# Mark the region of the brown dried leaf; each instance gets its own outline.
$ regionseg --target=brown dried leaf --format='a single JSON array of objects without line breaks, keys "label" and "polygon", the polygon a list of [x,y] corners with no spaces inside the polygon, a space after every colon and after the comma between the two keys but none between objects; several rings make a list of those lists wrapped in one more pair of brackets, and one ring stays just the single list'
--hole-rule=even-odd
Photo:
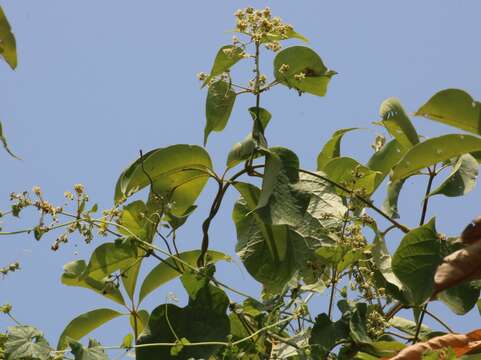
[{"label": "brown dried leaf", "polygon": [[396,356],[389,358],[384,359],[397,360],[421,360],[424,353],[429,350],[439,350],[451,347],[456,354],[457,358],[473,350],[481,348],[481,329],[477,329],[467,334],[449,334],[432,338],[429,341],[417,343],[406,348],[399,352]]},{"label": "brown dried leaf", "polygon": [[450,254],[444,258],[442,263],[438,267],[435,274],[435,289],[433,297],[440,292],[457,285],[463,282],[477,279],[481,279],[481,217],[478,217],[465,228],[459,240],[467,246]]}]

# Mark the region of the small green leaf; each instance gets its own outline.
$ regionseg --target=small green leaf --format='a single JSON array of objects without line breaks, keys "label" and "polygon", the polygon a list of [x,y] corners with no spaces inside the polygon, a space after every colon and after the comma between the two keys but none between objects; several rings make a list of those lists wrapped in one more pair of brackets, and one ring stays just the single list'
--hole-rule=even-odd
[{"label": "small green leaf", "polygon": [[201,146],[180,145],[174,145],[153,150],[145,154],[129,166],[120,176],[116,186],[115,195],[115,203],[119,204],[127,198],[150,184],[151,179],[153,183],[153,192],[161,197],[161,204],[158,208],[170,207],[170,211],[176,215],[183,215],[188,208],[192,206],[207,182],[209,176],[208,172],[213,166],[209,155]]},{"label": "small green leaf", "polygon": [[209,86],[206,102],[206,117],[207,121],[204,132],[204,146],[206,145],[209,134],[213,131],[219,132],[223,130],[227,124],[229,118],[231,114],[236,97],[236,93],[232,89],[230,84],[222,80],[219,80]]},{"label": "small green leaf", "polygon": [[[393,316],[389,321],[389,325],[396,329],[401,331],[413,337],[415,336],[417,329],[417,324],[413,321],[403,318],[397,316]],[[419,335],[420,340],[424,341],[430,338],[439,334],[440,333],[431,329],[425,325],[421,325]]]},{"label": "small green leaf", "polygon": [[93,339],[90,339],[89,342],[88,347],[84,347],[80,342],[70,340],[69,343],[71,350],[72,354],[74,354],[74,360],[108,360],[108,357],[100,343]]},{"label": "small green leaf", "polygon": [[6,17],[2,8],[0,6],[0,54],[12,69],[15,69],[17,65],[16,41],[11,29],[10,25]]},{"label": "small green leaf", "polygon": [[429,139],[412,147],[403,157],[397,165],[393,168],[392,181],[399,180],[407,177],[416,173],[422,169],[440,162],[446,161],[452,158],[460,156],[464,154],[476,151],[481,151],[481,138],[470,135],[454,134],[450,134]]},{"label": "small green leaf", "polygon": [[185,223],[191,214],[195,211],[197,207],[196,205],[193,205],[187,209],[182,215],[178,216],[173,214],[169,211],[166,212],[165,216],[167,221],[173,230],[176,230],[185,224]]},{"label": "small green leaf", "polygon": [[120,347],[126,349],[130,349],[132,346],[134,338],[134,336],[132,333],[128,333],[123,339],[121,344]]},{"label": "small green leaf", "polygon": [[390,181],[387,188],[387,196],[382,205],[382,210],[389,216],[393,218],[399,218],[398,203],[400,193],[406,179],[404,179],[397,181]]},{"label": "small green leaf", "polygon": [[[173,257],[170,257],[153,268],[149,274],[145,278],[141,287],[139,295],[139,303],[142,302],[145,297],[160,286],[182,275],[182,273],[186,270],[185,266]],[[197,260],[200,254],[200,250],[181,252],[177,257],[192,266],[195,266]],[[208,263],[214,263],[221,260],[229,261],[230,257],[220,252],[210,250],[207,254]],[[181,272],[175,270],[176,265],[180,270]]]},{"label": "small green leaf", "polygon": [[351,315],[349,319],[349,325],[351,337],[356,343],[368,343],[372,342],[372,341],[368,334],[367,329],[367,305],[364,303],[356,303],[351,311]]},{"label": "small green leaf", "polygon": [[[8,154],[17,159],[19,159],[9,148],[6,137],[5,136],[3,132],[2,125],[1,121],[0,123],[0,141],[7,152]],[[0,7],[0,11],[1,13],[1,9]]]},{"label": "small green leaf", "polygon": [[250,107],[248,110],[254,122],[258,121],[257,120],[257,111],[259,111],[259,121],[262,128],[260,131],[263,132],[269,123],[272,117],[272,116],[269,111],[264,108],[260,107],[259,108],[255,107]]},{"label": "small green leaf", "polygon": [[155,232],[154,225],[158,220],[154,218],[150,218],[151,212],[143,201],[137,200],[123,207],[121,215],[120,215],[118,231],[122,234],[128,236],[136,236],[146,242],[151,242]]},{"label": "small green leaf", "polygon": [[228,71],[231,67],[244,57],[244,52],[242,48],[231,45],[227,45],[220,48],[215,58],[214,63],[209,76],[204,82],[202,86],[203,87],[208,84],[210,80],[219,75],[223,73]]},{"label": "small green leaf", "polygon": [[313,349],[313,354],[318,358],[322,358],[330,352],[339,341],[349,338],[349,328],[343,319],[333,323],[326,314],[322,313],[316,317],[314,326],[311,332],[309,343]]},{"label": "small green leaf", "polygon": [[136,317],[131,313],[129,317],[129,320],[132,330],[138,333],[139,335],[148,324],[148,321],[150,316],[149,312],[145,310],[138,310],[137,313]]},{"label": "small green leaf", "polygon": [[440,243],[437,236],[434,224],[434,218],[429,223],[413,230],[404,236],[392,259],[392,269],[394,273],[408,290],[410,290],[410,295],[413,305],[420,305],[430,298],[434,290],[434,275],[438,266],[441,262],[442,258],[440,252]]},{"label": "small green leaf", "polygon": [[379,151],[375,152],[367,163],[367,167],[372,170],[380,172],[383,175],[378,178],[379,185],[391,171],[395,164],[397,164],[405,153],[406,152],[405,148],[401,146],[399,142],[395,138],[382,147]]},{"label": "small green leaf", "polygon": [[61,283],[68,286],[74,286],[86,288],[94,291],[124,306],[125,302],[121,293],[117,287],[108,286],[106,278],[97,279],[85,274],[87,266],[84,260],[75,260],[64,265],[64,272],[61,277]]},{"label": "small green leaf", "polygon": [[341,153],[340,148],[342,139],[344,135],[348,132],[359,129],[357,128],[348,128],[344,129],[341,129],[334,132],[329,140],[325,144],[322,149],[317,158],[317,171],[324,170],[325,165],[334,158],[340,157]]},{"label": "small green leaf", "polygon": [[415,114],[417,116],[421,116],[476,134],[481,134],[481,103],[473,99],[469,94],[462,90],[458,89],[446,89],[437,93],[427,101],[424,105],[419,108]]},{"label": "small green leaf", "polygon": [[[276,56],[274,60],[274,75],[276,80],[287,87],[296,89],[297,91],[310,93],[319,96],[324,96],[331,78],[337,72],[327,69],[319,55],[309,48],[301,46],[293,46],[280,51]],[[283,72],[281,68],[282,65],[287,65],[288,69]],[[301,74],[305,75],[303,79],[298,78]]]},{"label": "small green leaf", "polygon": [[392,259],[386,246],[384,238],[381,234],[377,234],[375,238],[373,243],[372,254],[374,263],[386,281],[396,287],[401,291],[404,287],[401,281],[397,277],[394,273],[392,269]]},{"label": "small green leaf", "polygon": [[431,196],[441,194],[450,197],[461,196],[467,194],[475,187],[479,169],[479,165],[476,159],[471,154],[464,154],[459,157],[453,165],[450,175],[434,190],[428,195]]},{"label": "small green leaf", "polygon": [[20,325],[13,327],[9,327],[7,331],[7,339],[4,345],[6,360],[49,360],[49,354],[52,350],[52,349],[40,330],[30,326]]},{"label": "small green leaf", "polygon": [[480,289],[477,285],[472,282],[466,282],[445,290],[437,295],[438,299],[447,305],[455,314],[459,315],[463,315],[467,313],[475,306],[480,294]]},{"label": "small green leaf", "polygon": [[[363,191],[365,194],[370,195],[375,191],[382,180],[383,176],[380,172],[372,170],[360,164],[354,159],[346,157],[339,157],[331,160],[326,164],[324,170],[329,179],[339,184],[343,184],[348,189],[354,191]],[[342,189],[337,191],[342,194]]]},{"label": "small green leaf", "polygon": [[101,308],[84,313],[73,319],[65,328],[59,338],[57,349],[62,350],[68,346],[68,338],[75,340],[79,340],[97,328],[111,320],[122,315],[122,314],[114,310],[106,308]]},{"label": "small green leaf", "polygon": [[230,168],[234,167],[240,163],[249,159],[252,157],[255,158],[259,155],[255,154],[257,147],[257,143],[254,139],[251,132],[244,140],[233,145],[232,149],[229,151],[226,163],[226,167]]},{"label": "small green leaf", "polygon": [[278,41],[290,39],[294,38],[305,42],[308,43],[309,41],[307,38],[300,34],[295,31],[292,28],[287,30],[288,31],[282,34],[282,35],[277,33],[271,32],[266,35],[265,39],[262,39],[261,43],[264,43],[272,41]]},{"label": "small green leaf", "polygon": [[419,143],[419,138],[417,133],[409,118],[405,112],[399,100],[395,98],[388,98],[381,104],[379,112],[382,119],[379,124],[384,126],[393,137],[398,141],[400,145],[407,149]]},{"label": "small green leaf", "polygon": [[[144,330],[139,339],[137,345],[162,342],[167,343],[174,343],[184,338],[181,343],[185,345],[187,341],[192,343],[208,341],[212,342],[225,341],[230,330],[229,318],[226,314],[229,300],[223,291],[208,284],[199,290],[195,300],[189,298],[189,303],[184,309],[172,304],[163,304],[154,309],[149,320],[148,328]],[[205,346],[184,346],[178,355],[179,359],[200,358],[208,358],[220,349],[219,345],[207,345]],[[171,359],[171,347],[162,346],[160,347],[145,347],[136,349],[136,360]]]}]

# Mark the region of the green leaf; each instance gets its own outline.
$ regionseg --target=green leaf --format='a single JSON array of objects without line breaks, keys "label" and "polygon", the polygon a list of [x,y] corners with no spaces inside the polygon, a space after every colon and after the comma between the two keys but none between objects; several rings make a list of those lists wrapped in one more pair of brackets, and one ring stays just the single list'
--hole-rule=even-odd
[{"label": "green leaf", "polygon": [[388,98],[381,104],[379,112],[382,119],[379,124],[384,126],[391,135],[398,141],[400,145],[407,149],[419,143],[419,138],[417,133],[409,118],[405,112],[399,100],[395,98]]},{"label": "green leaf", "polygon": [[[413,337],[415,336],[417,328],[417,324],[413,321],[403,318],[397,316],[393,316],[389,321],[389,325]],[[439,332],[434,331],[425,325],[421,325],[419,335],[419,339],[422,341],[428,340],[430,338],[439,334]]]},{"label": "green leaf", "polygon": [[351,314],[349,320],[349,326],[351,337],[356,343],[368,343],[372,342],[372,341],[368,334],[366,326],[367,326],[367,305],[364,303],[356,303],[354,308],[351,310]]},{"label": "green leaf", "polygon": [[120,176],[116,186],[115,195],[115,203],[118,204],[127,198],[150,184],[149,176],[153,183],[153,192],[161,197],[162,207],[169,207],[172,213],[179,216],[185,213],[194,203],[208,180],[208,172],[213,166],[209,155],[202,147],[186,145],[175,145],[153,150],[145,154],[129,166]]},{"label": "green leaf", "polygon": [[393,218],[399,218],[398,203],[400,193],[403,186],[406,180],[406,179],[395,181],[390,181],[387,188],[387,196],[382,205],[382,210],[389,216]]},{"label": "green leaf", "polygon": [[119,233],[130,237],[134,235],[146,242],[151,243],[155,232],[155,228],[154,224],[159,220],[156,218],[151,218],[151,212],[143,201],[137,200],[123,207],[119,222],[120,226],[118,228]]},{"label": "green leaf", "polygon": [[169,211],[166,212],[165,216],[167,221],[173,230],[176,230],[183,225],[184,225],[187,220],[191,214],[195,211],[197,207],[196,205],[193,205],[187,209],[182,215],[178,216],[173,214]]},{"label": "green leaf", "polygon": [[114,310],[106,308],[102,308],[94,310],[82,314],[73,319],[65,328],[59,338],[57,349],[62,350],[68,346],[68,338],[75,340],[79,340],[97,328],[111,320],[122,315],[122,314]]},{"label": "green leaf", "polygon": [[380,172],[383,176],[378,177],[378,186],[385,178],[391,171],[395,164],[397,164],[405,153],[406,151],[404,147],[395,139],[393,139],[382,147],[379,151],[375,152],[367,163],[367,167],[372,170]]},{"label": "green leaf", "polygon": [[104,278],[98,279],[93,278],[85,273],[87,266],[84,260],[75,260],[64,265],[64,272],[61,277],[61,283],[68,286],[72,286],[83,287],[94,291],[124,306],[125,302],[121,293],[117,287],[108,286],[107,279]]},{"label": "green leaf", "polygon": [[437,295],[438,299],[447,305],[455,314],[459,315],[463,315],[467,313],[475,306],[480,294],[480,289],[477,285],[472,282],[463,283],[456,286],[448,289],[442,292]]},{"label": "green leaf", "polygon": [[145,310],[139,310],[136,317],[133,316],[133,314],[130,314],[129,319],[130,324],[133,331],[138,333],[139,334],[142,332],[145,327],[147,327],[149,318],[150,316],[149,312]]},{"label": "green leaf", "polygon": [[0,6],[0,54],[12,69],[16,68],[17,64],[16,41],[11,29],[10,25],[6,17],[2,8]]},{"label": "green leaf", "polygon": [[215,58],[214,63],[209,76],[204,82],[202,86],[203,87],[208,84],[210,80],[219,75],[223,73],[228,71],[231,67],[244,57],[244,52],[242,48],[231,45],[227,45],[220,48]]},{"label": "green leaf", "polygon": [[341,153],[340,148],[342,139],[344,135],[348,132],[359,129],[357,128],[347,128],[345,129],[341,129],[334,132],[329,140],[325,144],[322,149],[317,158],[317,171],[324,170],[325,165],[332,159],[339,157]]},{"label": "green leaf", "polygon": [[20,325],[13,327],[9,327],[7,331],[7,339],[4,345],[6,360],[46,360],[49,358],[49,354],[52,349],[47,341],[39,330],[31,326]]},{"label": "green leaf", "polygon": [[[210,341],[225,341],[230,331],[229,317],[225,314],[230,301],[223,291],[210,285],[208,285],[198,291],[195,301],[189,298],[189,303],[184,309],[172,304],[163,304],[154,309],[150,317],[148,326],[141,335],[137,344],[144,344],[161,342],[168,343],[173,343],[183,338],[187,339],[191,343]],[[195,358],[208,358],[220,349],[219,345],[210,345],[206,346],[185,346],[176,357],[180,360]],[[136,348],[136,360],[171,359],[171,347],[152,347]]]},{"label": "green leaf", "polygon": [[[296,89],[297,91],[310,93],[319,96],[324,96],[331,78],[337,72],[327,69],[319,55],[309,48],[301,46],[293,46],[280,51],[276,56],[274,60],[274,75],[276,80],[287,87]],[[306,77],[299,81],[295,76],[303,73]],[[288,65],[288,70],[284,72],[280,71],[282,65]]]},{"label": "green leaf", "polygon": [[273,32],[268,33],[265,38],[262,39],[261,42],[264,43],[272,41],[278,41],[290,39],[294,38],[305,42],[308,43],[309,41],[307,38],[293,30],[294,29],[288,29],[283,35]]},{"label": "green leaf", "polygon": [[437,93],[432,97],[423,105],[419,109],[414,115],[421,116],[476,134],[481,134],[481,103],[473,99],[469,94],[462,90],[458,89],[446,89]]},{"label": "green leaf", "polygon": [[441,194],[450,197],[461,196],[467,194],[475,187],[479,169],[479,165],[476,159],[471,154],[464,154],[459,157],[452,167],[452,170],[449,176],[434,190],[428,195],[431,196]]},{"label": "green leaf", "polygon": [[76,360],[108,360],[108,357],[101,345],[101,344],[94,340],[95,339],[90,339],[89,342],[88,347],[85,347],[80,343],[76,341],[69,341],[70,348],[75,357],[73,358]]},{"label": "green leaf", "polygon": [[[6,137],[5,136],[2,129],[2,124],[0,121],[0,141],[3,145],[4,149],[6,150],[8,154],[17,159],[19,159],[9,148]],[[0,7],[0,11],[1,13],[1,9]]]},{"label": "green leaf", "polygon": [[410,295],[413,305],[420,305],[430,298],[434,289],[434,275],[436,270],[442,259],[440,252],[440,244],[435,229],[434,218],[429,223],[410,231],[402,240],[392,259],[392,269],[394,273],[408,290],[410,290]]},{"label": "green leaf", "polygon": [[313,353],[316,357],[314,358],[322,358],[327,355],[334,346],[340,341],[349,338],[349,328],[343,319],[333,323],[326,314],[322,313],[316,317],[314,326],[312,329],[309,343],[312,347]]},{"label": "green leaf", "polygon": [[378,355],[373,358],[377,360],[378,358],[377,356],[385,357],[390,357],[396,355],[400,351],[406,347],[406,345],[396,341],[378,341],[363,345],[362,348],[371,354]]},{"label": "green leaf", "polygon": [[206,117],[207,121],[204,132],[204,146],[206,145],[209,134],[213,131],[219,132],[223,130],[227,124],[229,118],[231,114],[236,97],[236,92],[232,89],[230,84],[222,80],[219,80],[209,86],[206,102]]},{"label": "green leaf", "polygon": [[392,259],[386,246],[384,238],[381,234],[377,234],[373,242],[372,255],[376,268],[378,269],[386,281],[399,289],[399,291],[403,290],[404,286],[394,273],[392,269]]},{"label": "green leaf", "polygon": [[261,127],[260,131],[263,132],[269,123],[272,117],[272,116],[269,111],[264,108],[260,107],[259,108],[255,107],[250,107],[248,110],[254,122],[258,121],[257,120],[257,108],[259,112],[259,120]]},{"label": "green leaf", "polygon": [[[372,170],[360,164],[354,159],[346,157],[340,157],[330,160],[325,166],[324,170],[330,180],[343,185],[350,190],[355,191],[363,191],[365,194],[370,195],[375,191],[382,180],[383,176],[380,172]],[[337,191],[342,194],[342,189]]]},{"label": "green leaf", "polygon": [[132,333],[128,333],[123,339],[121,344],[120,347],[124,349],[130,349],[132,346],[134,338],[134,336]]},{"label": "green leaf", "polygon": [[446,161],[452,158],[460,156],[464,154],[476,151],[481,151],[481,138],[469,135],[455,134],[450,134],[429,139],[412,147],[403,157],[397,165],[393,168],[392,181],[402,179],[414,174],[420,170],[427,167],[440,162]]},{"label": "green leaf", "polygon": [[[182,275],[182,274],[173,269],[178,266],[182,272],[188,269],[174,258],[170,257],[153,268],[149,274],[145,278],[141,287],[139,295],[139,303],[142,302],[145,297],[160,286]],[[179,259],[184,261],[192,266],[196,266],[196,262],[200,254],[200,250],[181,252],[178,256]],[[207,254],[208,263],[214,263],[221,260],[230,261],[230,257],[220,252],[210,250]]]}]

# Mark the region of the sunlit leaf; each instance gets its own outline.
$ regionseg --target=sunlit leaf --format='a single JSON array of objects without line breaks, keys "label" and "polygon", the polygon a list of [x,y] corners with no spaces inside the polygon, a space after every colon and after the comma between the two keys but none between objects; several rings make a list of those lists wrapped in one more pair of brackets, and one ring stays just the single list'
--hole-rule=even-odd
[{"label": "sunlit leaf", "polygon": [[128,197],[145,187],[150,185],[150,179],[153,183],[153,192],[159,196],[163,207],[169,207],[171,212],[176,215],[182,215],[188,208],[192,206],[208,180],[208,171],[212,166],[210,156],[202,147],[186,145],[174,145],[165,148],[161,148],[148,152],[129,166],[120,176],[116,186],[115,195],[115,200],[117,204],[123,201]]},{"label": "sunlit leaf", "polygon": [[12,69],[16,68],[17,64],[16,41],[11,29],[10,25],[6,17],[2,8],[0,6],[0,54]]},{"label": "sunlit leaf", "polygon": [[[181,252],[176,258],[171,257],[161,262],[155,267],[151,271],[145,278],[142,284],[139,295],[139,303],[149,294],[160,286],[182,275],[182,271],[189,270],[182,263],[175,260],[177,258],[193,266],[196,266],[196,262],[200,254],[200,250]],[[229,261],[230,257],[220,252],[210,250],[207,254],[207,263],[214,263],[221,260]],[[181,272],[177,271],[176,268],[177,266]]]},{"label": "sunlit leaf", "polygon": [[436,234],[433,218],[429,223],[413,230],[406,234],[392,257],[392,270],[397,277],[410,292],[411,299],[414,305],[419,305],[431,297],[434,287],[434,275],[438,266],[441,261],[440,244]]},{"label": "sunlit leaf", "polygon": [[395,164],[397,164],[402,157],[406,151],[395,138],[382,147],[379,151],[375,152],[369,160],[366,166],[370,169],[374,171],[380,172],[383,176],[379,176],[377,180],[379,185],[391,171]]},{"label": "sunlit leaf", "polygon": [[74,360],[107,360],[109,359],[105,351],[99,342],[91,338],[89,341],[88,347],[83,346],[82,344],[76,341],[69,341],[70,346],[72,354],[74,354]]},{"label": "sunlit leaf", "polygon": [[403,186],[406,180],[406,179],[395,181],[389,181],[387,189],[387,195],[382,205],[382,210],[389,216],[393,218],[399,218],[398,203],[400,193]]},{"label": "sunlit leaf", "polygon": [[4,345],[4,349],[6,357],[6,360],[46,360],[49,358],[49,354],[52,349],[40,330],[30,326],[20,325],[13,327],[9,327],[7,331],[7,339]]},{"label": "sunlit leaf", "polygon": [[417,133],[409,118],[405,112],[399,100],[395,98],[388,98],[381,104],[379,112],[382,120],[378,123],[384,126],[393,137],[398,141],[400,145],[407,149],[419,143],[419,138]]},{"label": "sunlit leaf", "polygon": [[427,167],[462,155],[468,153],[476,151],[481,151],[481,138],[470,135],[454,134],[450,134],[428,139],[412,147],[403,157],[397,165],[393,168],[392,181],[399,180],[416,173],[420,170]]},{"label": "sunlit leaf", "polygon": [[62,350],[68,346],[68,338],[75,340],[79,340],[97,328],[111,320],[122,315],[122,314],[114,310],[106,308],[99,309],[96,309],[82,314],[73,319],[65,328],[59,338],[57,349]]},{"label": "sunlit leaf", "polygon": [[[275,79],[284,85],[302,92],[307,92],[319,96],[324,96],[331,78],[337,72],[327,69],[320,57],[312,49],[301,46],[293,46],[280,51],[276,56],[274,60],[274,73]],[[284,72],[280,71],[282,65],[287,65],[288,69]],[[297,78],[301,73],[304,74],[304,79]]]},{"label": "sunlit leaf", "polygon": [[322,149],[317,158],[317,170],[323,170],[326,164],[333,158],[340,157],[341,153],[340,149],[341,143],[343,137],[346,133],[358,129],[356,128],[347,128],[345,129],[341,129],[334,132],[329,140],[325,144]]},{"label": "sunlit leaf", "polygon": [[244,57],[244,52],[242,48],[232,45],[227,45],[220,48],[215,58],[213,66],[211,70],[210,74],[204,82],[202,86],[204,87],[207,83],[215,77],[223,73],[228,71],[231,67]]},{"label": "sunlit leaf", "polygon": [[204,131],[204,146],[206,145],[209,134],[213,131],[219,132],[223,130],[227,124],[229,118],[231,114],[236,97],[236,92],[232,89],[230,84],[222,80],[219,80],[209,86],[206,102],[206,125]]},{"label": "sunlit leaf", "polygon": [[427,101],[424,105],[419,108],[415,114],[417,116],[421,116],[470,132],[476,134],[481,134],[481,103],[473,99],[469,94],[462,90],[458,89],[446,89],[437,93]]},{"label": "sunlit leaf", "polygon": [[441,194],[450,197],[460,196],[468,193],[475,187],[479,169],[479,165],[476,159],[471,154],[464,154],[459,157],[453,165],[452,170],[448,177],[434,190],[429,195],[431,196]]},{"label": "sunlit leaf", "polygon": [[[388,325],[412,337],[414,337],[417,331],[417,324],[413,321],[401,317],[395,316],[389,320]],[[419,340],[427,340],[439,334],[427,326],[423,324],[420,328],[418,336]]]}]

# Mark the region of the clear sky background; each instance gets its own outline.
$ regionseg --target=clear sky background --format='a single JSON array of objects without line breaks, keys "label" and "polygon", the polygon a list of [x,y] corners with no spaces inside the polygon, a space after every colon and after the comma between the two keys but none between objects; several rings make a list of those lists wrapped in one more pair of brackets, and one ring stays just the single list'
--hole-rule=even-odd
[{"label": "clear sky background", "polygon": [[[466,89],[474,98],[481,99],[479,28],[481,4],[478,0],[443,1],[425,0],[385,1],[224,1],[25,0],[0,1],[17,37],[19,68],[13,73],[4,63],[0,64],[0,117],[12,148],[24,160],[16,161],[0,150],[1,173],[0,208],[7,209],[9,193],[40,185],[49,199],[61,203],[64,191],[76,183],[84,183],[91,198],[103,208],[112,206],[114,185],[122,169],[137,157],[139,149],[147,150],[179,143],[201,144],[203,135],[205,91],[201,91],[195,75],[200,71],[209,71],[217,49],[230,41],[234,10],[244,6],[269,7],[311,40],[310,44],[322,57],[326,65],[340,73],[332,81],[326,97],[298,96],[284,87],[277,87],[265,96],[261,103],[274,115],[268,130],[269,144],[286,146],[298,154],[304,167],[314,169],[317,154],[332,132],[339,128],[366,127],[378,119],[378,107],[386,97],[397,96],[411,114],[435,92],[450,87]],[[0,303],[11,302],[18,319],[42,329],[53,345],[70,318],[98,306],[111,306],[109,301],[85,289],[66,287],[59,282],[63,264],[78,258],[88,259],[91,252],[104,239],[97,239],[89,247],[74,241],[55,253],[49,250],[54,237],[49,235],[37,243],[32,236],[1,237],[0,266],[19,260],[23,270],[0,280]],[[481,187],[478,186],[468,197],[451,199],[436,197],[431,203],[429,215],[437,215],[438,230],[451,235],[459,233],[472,218],[481,213],[480,203]],[[208,147],[218,171],[222,173],[228,149],[248,133],[250,124],[246,108],[253,105],[253,97],[245,96],[238,100],[226,131],[210,135]],[[236,195],[233,191],[227,197],[211,229],[211,247],[233,255],[236,238],[230,215]],[[199,201],[200,208],[178,235],[182,249],[194,249],[201,243],[200,225],[213,197],[214,184],[209,184]],[[418,222],[424,188],[407,183],[400,206],[402,221],[412,227]],[[381,128],[346,135],[343,153],[364,162],[371,154],[370,143]],[[258,296],[259,288],[240,265],[220,265],[219,275],[246,292]],[[129,329],[128,322],[121,318],[94,334],[105,345],[117,345]],[[453,317],[444,305],[434,305],[434,309],[459,331],[479,327],[479,315],[476,309],[463,318]],[[412,118],[419,133],[426,136],[459,131],[421,118]],[[145,304],[148,309],[165,301],[168,291],[175,291],[183,303],[183,292],[176,282],[153,293]],[[5,230],[35,223],[35,216],[30,215],[18,223],[5,222]],[[262,61],[263,72],[270,76],[272,58],[271,54]],[[316,311],[325,311],[324,301],[315,300]],[[0,328],[12,325],[7,318],[1,317]],[[379,204],[385,192],[381,189],[376,199]]]}]

